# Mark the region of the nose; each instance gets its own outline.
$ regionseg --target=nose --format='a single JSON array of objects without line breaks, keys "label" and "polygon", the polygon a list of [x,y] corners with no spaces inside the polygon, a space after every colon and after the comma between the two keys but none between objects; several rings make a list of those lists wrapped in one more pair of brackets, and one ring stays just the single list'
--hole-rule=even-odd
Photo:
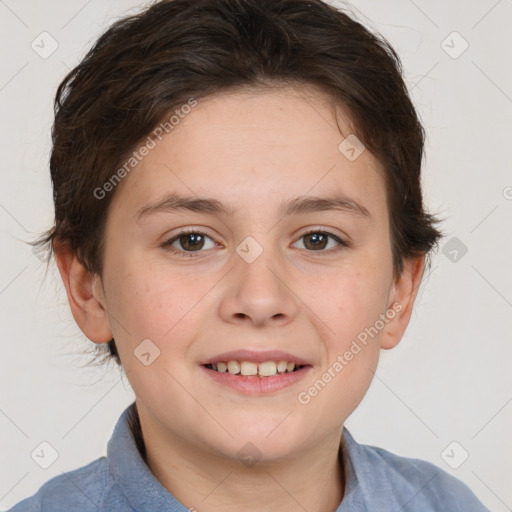
[{"label": "nose", "polygon": [[220,304],[219,313],[225,321],[232,323],[247,323],[256,326],[283,326],[293,321],[297,314],[298,300],[291,289],[290,280],[282,262],[271,250],[265,249],[254,261],[248,262],[238,254],[234,254],[235,266],[228,276],[229,283],[224,292],[224,296]]}]

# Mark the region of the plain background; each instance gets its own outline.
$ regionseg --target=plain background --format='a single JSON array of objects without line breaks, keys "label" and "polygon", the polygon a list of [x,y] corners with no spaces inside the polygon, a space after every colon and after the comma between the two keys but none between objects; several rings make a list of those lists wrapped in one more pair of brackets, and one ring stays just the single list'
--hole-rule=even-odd
[{"label": "plain background", "polygon": [[[403,60],[406,79],[427,131],[427,156],[424,169],[424,187],[427,206],[447,219],[442,226],[446,236],[432,262],[432,272],[423,283],[408,331],[397,349],[384,352],[375,378],[365,400],[345,424],[359,442],[380,446],[400,455],[428,460],[466,482],[487,507],[497,512],[512,510],[512,428],[512,335],[512,240],[512,178],[510,167],[512,152],[512,74],[510,64],[512,5],[510,0],[437,1],[417,0],[356,0],[353,4],[361,22],[385,35]],[[1,367],[0,427],[1,431],[0,507],[5,509],[35,492],[49,478],[86,464],[105,453],[106,443],[121,412],[133,399],[132,390],[117,370],[84,367],[87,358],[80,354],[87,342],[72,318],[56,266],[43,281],[44,266],[26,243],[52,224],[53,208],[48,166],[53,97],[60,81],[110,23],[142,3],[135,0],[0,1],[2,68],[0,79],[2,182],[0,197],[2,263],[0,267]],[[49,442],[59,455],[48,469],[42,469],[30,456],[41,442]],[[41,32],[48,32],[59,47],[44,59],[31,47],[33,41],[48,52],[52,41]]]}]

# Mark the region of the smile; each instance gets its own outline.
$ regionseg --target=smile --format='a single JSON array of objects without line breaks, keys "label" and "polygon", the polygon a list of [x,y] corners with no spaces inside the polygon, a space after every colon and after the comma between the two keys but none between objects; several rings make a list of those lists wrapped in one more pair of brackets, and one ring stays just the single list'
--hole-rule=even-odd
[{"label": "smile", "polygon": [[203,365],[207,368],[214,371],[222,373],[228,373],[232,375],[270,377],[282,374],[295,372],[303,368],[303,365],[297,365],[293,362],[289,362],[284,360],[280,361],[266,361],[261,363],[257,363],[248,361],[241,361],[232,360],[228,361],[220,361],[216,363]]},{"label": "smile", "polygon": [[310,365],[299,365],[282,361],[267,361],[259,363],[244,361],[231,360],[226,362],[208,363],[199,366],[207,378],[219,385],[229,388],[236,392],[245,395],[259,396],[274,393],[299,384],[314,368]]}]

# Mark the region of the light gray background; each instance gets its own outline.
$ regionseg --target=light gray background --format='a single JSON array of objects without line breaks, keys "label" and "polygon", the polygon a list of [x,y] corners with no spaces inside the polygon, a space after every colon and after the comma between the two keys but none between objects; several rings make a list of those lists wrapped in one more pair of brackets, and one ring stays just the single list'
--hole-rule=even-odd
[{"label": "light gray background", "polygon": [[[465,255],[440,251],[433,259],[432,273],[423,284],[410,327],[398,348],[384,352],[370,391],[346,424],[359,442],[381,446],[400,455],[429,460],[467,483],[488,508],[494,511],[512,510],[512,437],[511,335],[512,329],[512,243],[512,177],[510,170],[512,141],[511,0],[436,1],[418,0],[356,0],[353,4],[361,21],[383,33],[399,52],[405,66],[406,77],[428,133],[424,183],[427,205],[444,217],[445,243],[455,236],[468,248]],[[134,399],[128,383],[117,371],[79,367],[87,361],[80,353],[86,343],[69,310],[65,293],[56,269],[43,282],[44,266],[24,242],[50,226],[53,214],[48,165],[53,96],[61,79],[80,59],[98,35],[118,17],[128,13],[141,2],[134,0],[0,1],[2,68],[0,79],[2,182],[0,197],[2,263],[0,267],[1,363],[2,391],[0,401],[1,456],[0,505],[4,510],[36,490],[51,477],[85,464],[105,453],[106,443],[122,410]],[[44,440],[58,451],[58,459],[47,469],[40,468],[30,455]],[[57,50],[45,59],[31,48],[32,41],[40,42],[44,30],[58,42]],[[453,466],[467,450],[469,458],[455,470],[440,455],[454,441],[447,458]],[[460,56],[465,40],[470,46]]]}]

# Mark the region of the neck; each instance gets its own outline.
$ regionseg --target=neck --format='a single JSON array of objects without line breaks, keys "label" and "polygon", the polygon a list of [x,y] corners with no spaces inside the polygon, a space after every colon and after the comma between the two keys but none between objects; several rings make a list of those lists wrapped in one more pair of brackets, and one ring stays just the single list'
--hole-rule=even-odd
[{"label": "neck", "polygon": [[301,451],[300,455],[284,460],[263,463],[259,462],[248,468],[236,460],[208,453],[200,448],[186,444],[139,417],[135,408],[131,412],[130,426],[140,452],[149,468],[162,485],[178,500],[190,509],[205,512],[215,512],[226,509],[235,512],[249,509],[256,512],[272,510],[295,511],[301,508],[310,512],[335,512],[342,500],[344,493],[343,453],[340,448],[341,428],[330,433],[313,447]]}]

